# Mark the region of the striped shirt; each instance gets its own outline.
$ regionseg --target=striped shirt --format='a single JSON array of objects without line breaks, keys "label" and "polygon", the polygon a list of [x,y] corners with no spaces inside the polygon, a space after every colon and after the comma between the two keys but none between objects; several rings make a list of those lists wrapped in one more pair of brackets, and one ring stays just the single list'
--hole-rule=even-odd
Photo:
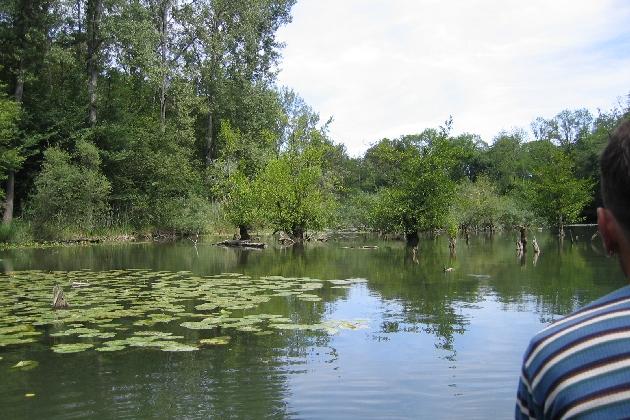
[{"label": "striped shirt", "polygon": [[525,354],[517,396],[516,419],[542,418],[557,419],[572,418],[597,419],[630,418],[630,286],[626,286],[549,325],[533,338]]}]

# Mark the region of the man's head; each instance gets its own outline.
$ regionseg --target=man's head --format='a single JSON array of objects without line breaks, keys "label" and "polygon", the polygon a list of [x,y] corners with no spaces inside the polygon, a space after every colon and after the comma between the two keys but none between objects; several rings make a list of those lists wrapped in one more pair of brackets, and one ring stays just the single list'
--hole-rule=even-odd
[{"label": "man's head", "polygon": [[610,254],[618,253],[625,274],[630,276],[630,120],[626,120],[615,131],[600,158],[601,175],[601,188],[605,208],[598,209],[598,226],[603,238],[606,249]]}]

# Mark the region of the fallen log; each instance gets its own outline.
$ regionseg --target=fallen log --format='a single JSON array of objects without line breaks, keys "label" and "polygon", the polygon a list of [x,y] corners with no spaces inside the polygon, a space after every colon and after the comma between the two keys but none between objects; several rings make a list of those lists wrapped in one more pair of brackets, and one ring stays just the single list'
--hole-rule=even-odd
[{"label": "fallen log", "polygon": [[249,240],[236,240],[225,240],[217,243],[214,245],[221,246],[230,247],[253,248],[259,248],[259,249],[268,247],[266,243],[247,241]]}]

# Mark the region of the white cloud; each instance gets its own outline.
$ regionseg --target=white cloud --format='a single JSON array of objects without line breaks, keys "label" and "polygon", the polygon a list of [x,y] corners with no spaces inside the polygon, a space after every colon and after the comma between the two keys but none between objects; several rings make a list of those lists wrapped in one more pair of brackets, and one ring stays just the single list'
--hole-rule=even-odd
[{"label": "white cloud", "polygon": [[293,11],[293,22],[279,32],[279,38],[287,43],[278,82],[296,90],[325,119],[335,117],[330,132],[336,141],[345,143],[351,154],[361,153],[373,142],[385,136],[394,137],[438,126],[452,113],[456,132],[476,132],[489,142],[500,129],[516,126],[527,127],[536,116],[551,116],[565,108],[607,108],[613,105],[617,97],[630,92],[630,26],[630,3],[622,0],[587,1],[583,0],[457,0],[299,0]]}]

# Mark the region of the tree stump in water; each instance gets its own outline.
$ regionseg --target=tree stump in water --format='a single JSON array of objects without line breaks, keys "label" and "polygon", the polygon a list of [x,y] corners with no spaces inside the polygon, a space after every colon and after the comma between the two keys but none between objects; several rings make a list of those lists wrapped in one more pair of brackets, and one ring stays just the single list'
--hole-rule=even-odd
[{"label": "tree stump in water", "polygon": [[536,239],[535,236],[532,241],[532,243],[533,249],[535,254],[539,254],[540,253],[540,249]]},{"label": "tree stump in water", "polygon": [[527,231],[525,226],[519,226],[520,234],[521,249],[524,254],[526,252],[527,242]]},{"label": "tree stump in water", "polygon": [[53,299],[52,303],[53,309],[65,309],[69,307],[62,289],[59,285],[55,285],[53,288]]}]

